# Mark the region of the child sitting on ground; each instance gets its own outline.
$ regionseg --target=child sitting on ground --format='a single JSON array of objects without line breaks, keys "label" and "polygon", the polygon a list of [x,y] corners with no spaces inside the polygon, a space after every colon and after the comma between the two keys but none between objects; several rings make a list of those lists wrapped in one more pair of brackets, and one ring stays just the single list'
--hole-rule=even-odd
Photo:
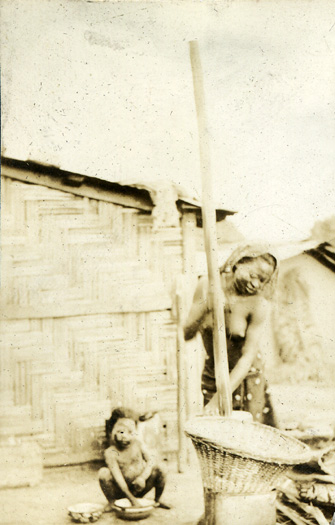
[{"label": "child sitting on ground", "polygon": [[159,501],[165,486],[165,475],[162,469],[156,465],[142,443],[138,440],[136,431],[139,418],[132,409],[122,408],[115,408],[112,413],[111,418],[106,423],[107,438],[110,446],[105,451],[104,456],[107,467],[99,469],[99,481],[101,488],[109,503],[107,510],[111,510],[115,500],[126,497],[130,500],[133,506],[138,507],[140,503],[137,498],[141,498],[153,488],[155,489],[155,503],[157,507],[171,508]]}]

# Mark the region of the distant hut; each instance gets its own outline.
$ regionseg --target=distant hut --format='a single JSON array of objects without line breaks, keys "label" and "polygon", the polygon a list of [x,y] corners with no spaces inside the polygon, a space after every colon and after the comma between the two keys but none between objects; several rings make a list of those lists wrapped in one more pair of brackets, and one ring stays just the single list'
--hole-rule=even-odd
[{"label": "distant hut", "polygon": [[333,405],[335,368],[335,325],[334,321],[335,301],[335,264],[334,245],[327,243],[311,242],[296,247],[296,253],[289,256],[283,256],[281,261],[277,294],[273,309],[272,352],[269,369],[270,384],[275,396],[280,423],[289,427],[297,425],[306,426],[335,425]]},{"label": "distant hut", "polygon": [[[14,439],[38,442],[42,451],[44,465],[68,464],[99,458],[104,434],[104,423],[112,407],[119,404],[130,405],[142,411],[159,411],[163,449],[164,458],[174,460],[178,454],[177,365],[176,319],[172,314],[176,275],[192,273],[196,249],[193,232],[201,226],[201,210],[197,201],[179,194],[174,186],[168,185],[163,190],[137,185],[123,185],[34,163],[2,158],[2,276],[0,297],[2,346],[1,353],[1,440]],[[232,212],[217,209],[217,220],[221,221]]]},{"label": "distant hut", "polygon": [[335,345],[335,326],[333,317],[335,309],[335,258],[334,247],[329,243],[315,244],[315,247],[307,249],[282,261],[275,314],[275,337],[277,349],[282,362],[286,364],[290,373],[285,375],[292,381],[306,381],[310,380],[332,382],[335,371],[334,365]]}]

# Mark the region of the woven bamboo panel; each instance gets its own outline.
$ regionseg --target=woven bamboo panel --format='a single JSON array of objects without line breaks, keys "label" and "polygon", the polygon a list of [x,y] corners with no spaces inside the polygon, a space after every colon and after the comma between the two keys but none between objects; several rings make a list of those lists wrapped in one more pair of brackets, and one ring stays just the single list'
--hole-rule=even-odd
[{"label": "woven bamboo panel", "polygon": [[45,464],[86,460],[100,456],[104,422],[113,407],[120,404],[128,405],[143,411],[160,411],[166,454],[177,453],[177,423],[176,328],[171,319],[171,284],[176,273],[181,271],[182,260],[181,233],[179,227],[154,232],[151,217],[133,209],[72,195],[45,187],[20,182],[4,177],[2,184],[2,286],[0,294],[2,313],[0,324],[2,343],[1,362],[1,403],[0,432],[3,437],[33,435],[43,448]]},{"label": "woven bamboo panel", "polygon": [[177,228],[153,233],[151,218],[141,214],[136,210],[96,200],[74,196],[65,192],[15,181],[3,176],[2,192],[3,197],[2,232],[3,259],[2,264],[2,281],[4,285],[0,298],[2,309],[9,318],[56,317],[76,314],[163,310],[170,307],[169,282],[177,267],[181,270],[181,230]]}]

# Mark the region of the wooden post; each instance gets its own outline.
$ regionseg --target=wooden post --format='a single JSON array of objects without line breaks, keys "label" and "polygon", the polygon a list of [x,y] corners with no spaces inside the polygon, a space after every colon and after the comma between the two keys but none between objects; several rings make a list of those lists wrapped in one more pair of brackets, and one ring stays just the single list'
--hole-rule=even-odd
[{"label": "wooden post", "polygon": [[182,280],[183,276],[181,274],[177,280],[176,293],[177,335],[177,359],[178,381],[178,439],[179,443],[178,464],[178,468],[179,472],[184,472],[187,462],[187,439],[184,431],[186,419],[186,412],[187,402],[186,398],[185,355],[186,350],[185,345],[183,329],[183,324],[184,317],[182,312],[183,308],[182,300],[183,292]]},{"label": "wooden post", "polygon": [[216,218],[216,213],[213,198],[210,158],[208,139],[208,133],[205,110],[205,104],[202,69],[201,65],[198,42],[192,41],[190,45],[190,56],[192,71],[195,101],[197,116],[199,139],[199,146],[202,181],[202,215],[208,271],[208,303],[212,306],[213,316],[213,331],[214,353],[216,384],[218,395],[219,415],[230,417],[232,413],[232,399],[229,375],[229,369],[226,342],[226,336],[224,314],[224,302],[221,286],[217,253]]}]

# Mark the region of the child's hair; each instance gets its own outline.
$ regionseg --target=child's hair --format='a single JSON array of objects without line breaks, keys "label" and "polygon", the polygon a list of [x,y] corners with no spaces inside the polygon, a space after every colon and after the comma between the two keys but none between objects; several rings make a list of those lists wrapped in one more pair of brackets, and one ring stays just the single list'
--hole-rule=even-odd
[{"label": "child's hair", "polygon": [[140,419],[138,414],[133,410],[125,407],[118,407],[113,410],[110,419],[106,420],[105,424],[106,436],[107,440],[109,440],[111,434],[114,426],[116,422],[120,419],[126,418],[127,419],[131,419],[135,422],[136,426],[139,420]]}]

